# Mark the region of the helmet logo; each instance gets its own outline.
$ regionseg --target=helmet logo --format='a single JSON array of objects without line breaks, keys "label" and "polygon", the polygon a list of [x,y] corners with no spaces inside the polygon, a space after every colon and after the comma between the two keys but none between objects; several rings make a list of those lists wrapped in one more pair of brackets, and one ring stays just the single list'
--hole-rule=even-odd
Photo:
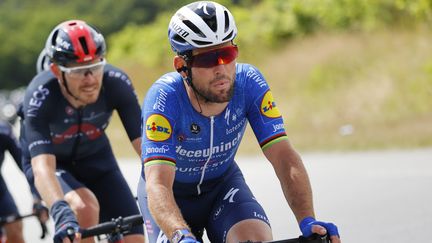
[{"label": "helmet logo", "polygon": [[202,10],[206,15],[210,15],[209,14],[207,10],[207,3],[205,2],[201,2],[203,3],[199,3],[197,7],[197,9],[202,9]]},{"label": "helmet logo", "polygon": [[171,25],[172,29],[176,32],[177,32],[178,35],[184,38],[186,38],[189,34],[186,30],[182,29],[179,25],[174,22],[172,22]]},{"label": "helmet logo", "polygon": [[69,49],[70,47],[70,43],[69,43],[61,38],[62,37],[58,37],[58,41],[59,45],[63,47],[65,49]]}]

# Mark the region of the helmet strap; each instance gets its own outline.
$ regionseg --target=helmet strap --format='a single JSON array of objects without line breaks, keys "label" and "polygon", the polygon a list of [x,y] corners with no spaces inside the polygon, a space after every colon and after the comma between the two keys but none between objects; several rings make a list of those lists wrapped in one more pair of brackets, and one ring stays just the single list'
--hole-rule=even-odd
[{"label": "helmet strap", "polygon": [[65,72],[62,71],[62,74],[63,84],[65,88],[67,93],[71,96],[77,101],[81,100],[80,99],[74,95],[72,93],[69,89],[68,86],[67,81],[65,76]]}]

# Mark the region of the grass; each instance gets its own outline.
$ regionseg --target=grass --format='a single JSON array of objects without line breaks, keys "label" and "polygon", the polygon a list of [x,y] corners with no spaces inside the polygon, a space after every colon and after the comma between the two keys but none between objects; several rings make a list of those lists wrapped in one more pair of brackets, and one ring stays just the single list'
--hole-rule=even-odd
[{"label": "grass", "polygon": [[[284,117],[287,132],[294,146],[303,151],[388,149],[389,148],[411,148],[432,146],[432,47],[430,43],[432,31],[419,28],[414,30],[387,30],[370,33],[322,33],[289,42],[283,48],[267,52],[267,56],[255,57],[255,60],[243,60],[241,55],[238,61],[251,63],[259,67],[269,82],[279,107]],[[154,69],[147,69],[131,65],[123,65],[132,78],[141,102],[148,87],[159,75],[172,70],[170,56],[166,66]],[[123,157],[134,153],[131,147],[129,152],[121,146],[128,139],[116,117],[107,131],[112,138],[115,152]],[[252,153],[257,151],[258,145],[249,128],[238,153]],[[340,128],[353,128],[350,134],[341,134]]]}]

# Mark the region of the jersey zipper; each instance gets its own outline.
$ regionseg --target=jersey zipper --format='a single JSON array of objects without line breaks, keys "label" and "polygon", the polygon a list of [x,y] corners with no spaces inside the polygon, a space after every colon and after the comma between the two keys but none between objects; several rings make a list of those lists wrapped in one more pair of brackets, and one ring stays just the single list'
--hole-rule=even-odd
[{"label": "jersey zipper", "polygon": [[197,186],[197,192],[199,196],[201,193],[201,185],[204,179],[205,173],[207,166],[207,165],[210,161],[212,157],[212,152],[214,133],[214,116],[211,116],[210,119],[210,147],[209,156],[203,167],[199,184]]}]

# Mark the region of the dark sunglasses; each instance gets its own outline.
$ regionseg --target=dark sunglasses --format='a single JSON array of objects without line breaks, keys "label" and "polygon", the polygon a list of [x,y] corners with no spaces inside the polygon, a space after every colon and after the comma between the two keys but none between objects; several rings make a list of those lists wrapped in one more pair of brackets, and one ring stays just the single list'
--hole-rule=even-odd
[{"label": "dark sunglasses", "polygon": [[232,63],[231,62],[238,57],[238,50],[237,46],[226,46],[228,47],[224,47],[206,52],[202,53],[192,56],[191,61],[191,67],[210,68],[219,65]]}]

